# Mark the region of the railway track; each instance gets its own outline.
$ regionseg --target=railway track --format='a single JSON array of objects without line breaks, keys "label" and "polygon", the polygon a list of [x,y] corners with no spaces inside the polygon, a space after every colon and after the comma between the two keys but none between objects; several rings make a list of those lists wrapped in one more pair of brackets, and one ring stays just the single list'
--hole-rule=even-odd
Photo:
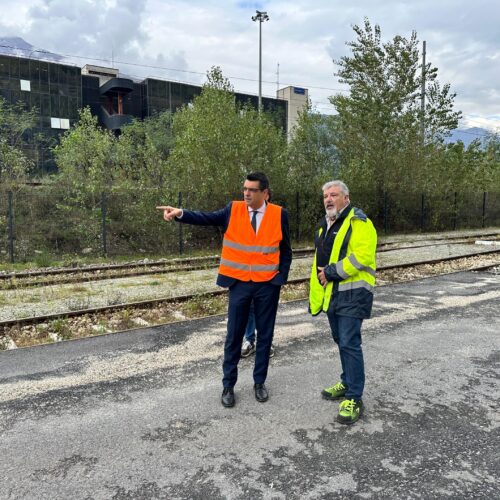
[{"label": "railway track", "polygon": [[[98,316],[124,310],[142,310],[155,307],[164,304],[178,304],[195,300],[212,298],[227,295],[227,290],[220,290],[152,299],[85,309],[67,311],[53,314],[0,321],[0,337],[11,328],[20,328],[29,325],[51,322],[56,320],[89,316]],[[378,275],[397,270],[417,269],[423,266],[434,266],[449,262],[470,259],[477,256],[485,257],[500,253],[500,248],[475,254],[464,256],[453,256],[437,259],[429,259],[416,262],[381,266],[377,270]],[[500,265],[500,260],[495,263],[471,266],[464,269],[459,269],[450,272],[457,272],[465,270],[477,271],[486,269]],[[288,280],[288,287],[305,285],[309,280],[309,276]],[[426,277],[419,274],[417,278]]]},{"label": "railway track", "polygon": [[[0,273],[0,290],[16,289],[40,286],[45,286],[111,279],[199,270],[216,268],[219,264],[219,255],[212,256],[165,260],[134,262],[122,264],[80,266],[8,273]],[[382,253],[397,250],[407,250],[461,243],[473,244],[476,237],[440,237],[423,243],[417,241],[408,245],[397,241],[390,241],[379,244],[377,252]],[[294,250],[294,258],[306,258],[313,255],[314,248],[302,248]],[[500,238],[499,232],[483,233],[482,238]]]}]

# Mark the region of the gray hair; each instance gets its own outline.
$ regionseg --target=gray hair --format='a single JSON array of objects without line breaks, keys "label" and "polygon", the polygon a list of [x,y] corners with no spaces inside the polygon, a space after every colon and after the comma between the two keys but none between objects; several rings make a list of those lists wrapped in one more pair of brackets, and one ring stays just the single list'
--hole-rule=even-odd
[{"label": "gray hair", "polygon": [[334,180],[326,183],[322,186],[322,190],[323,192],[328,189],[334,186],[339,187],[343,194],[347,196],[348,194],[349,196],[349,189],[345,183],[339,180]]}]

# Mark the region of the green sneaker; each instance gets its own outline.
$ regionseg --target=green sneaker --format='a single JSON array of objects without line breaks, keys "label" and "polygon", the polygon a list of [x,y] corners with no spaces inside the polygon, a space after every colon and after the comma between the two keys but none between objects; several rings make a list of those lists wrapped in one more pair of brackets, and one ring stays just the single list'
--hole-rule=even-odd
[{"label": "green sneaker", "polygon": [[339,413],[336,420],[340,423],[349,425],[355,423],[359,419],[363,412],[364,406],[361,399],[357,402],[353,399],[347,399],[340,403],[339,409]]},{"label": "green sneaker", "polygon": [[347,387],[341,382],[339,382],[333,386],[329,388],[324,389],[321,393],[323,398],[330,400],[333,400],[341,398],[345,396],[347,389]]}]

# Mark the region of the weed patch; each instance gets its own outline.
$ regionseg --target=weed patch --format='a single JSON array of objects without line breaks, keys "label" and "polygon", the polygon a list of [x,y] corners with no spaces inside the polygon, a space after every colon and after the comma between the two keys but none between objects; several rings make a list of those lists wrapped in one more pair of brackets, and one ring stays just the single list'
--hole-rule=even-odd
[{"label": "weed patch", "polygon": [[67,318],[59,318],[50,322],[48,328],[48,332],[53,331],[61,340],[68,340],[73,337],[71,329]]},{"label": "weed patch", "polygon": [[188,302],[182,304],[180,307],[181,312],[188,318],[219,314],[225,311],[227,305],[227,301],[226,297],[218,296],[213,297],[207,296],[202,296],[200,297],[196,297]]},{"label": "weed patch", "polygon": [[117,330],[125,330],[133,328],[136,326],[133,320],[135,316],[133,312],[128,309],[124,309],[119,315],[117,319],[116,326]]}]

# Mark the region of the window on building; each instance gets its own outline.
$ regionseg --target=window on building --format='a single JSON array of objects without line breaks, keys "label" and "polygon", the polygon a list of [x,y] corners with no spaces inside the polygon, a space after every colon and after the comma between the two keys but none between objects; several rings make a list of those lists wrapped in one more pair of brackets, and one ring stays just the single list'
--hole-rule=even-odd
[{"label": "window on building", "polygon": [[51,128],[61,128],[61,122],[60,118],[51,117]]},{"label": "window on building", "polygon": [[63,129],[69,129],[70,127],[70,123],[69,119],[63,118],[61,118],[60,121],[60,128]]},{"label": "window on building", "polygon": [[0,77],[4,77],[9,78],[10,74],[10,62],[8,58],[1,55],[0,56]]},{"label": "window on building", "polygon": [[21,58],[19,61],[20,73],[19,77],[22,79],[26,79],[27,81],[30,77],[30,75],[29,66],[30,60],[28,59]]},{"label": "window on building", "polygon": [[19,59],[16,57],[14,57],[10,59],[10,75],[11,79],[15,80],[15,79],[19,78]]},{"label": "window on building", "polygon": [[31,83],[29,80],[25,80],[21,79],[20,82],[20,87],[22,91],[31,91]]}]

